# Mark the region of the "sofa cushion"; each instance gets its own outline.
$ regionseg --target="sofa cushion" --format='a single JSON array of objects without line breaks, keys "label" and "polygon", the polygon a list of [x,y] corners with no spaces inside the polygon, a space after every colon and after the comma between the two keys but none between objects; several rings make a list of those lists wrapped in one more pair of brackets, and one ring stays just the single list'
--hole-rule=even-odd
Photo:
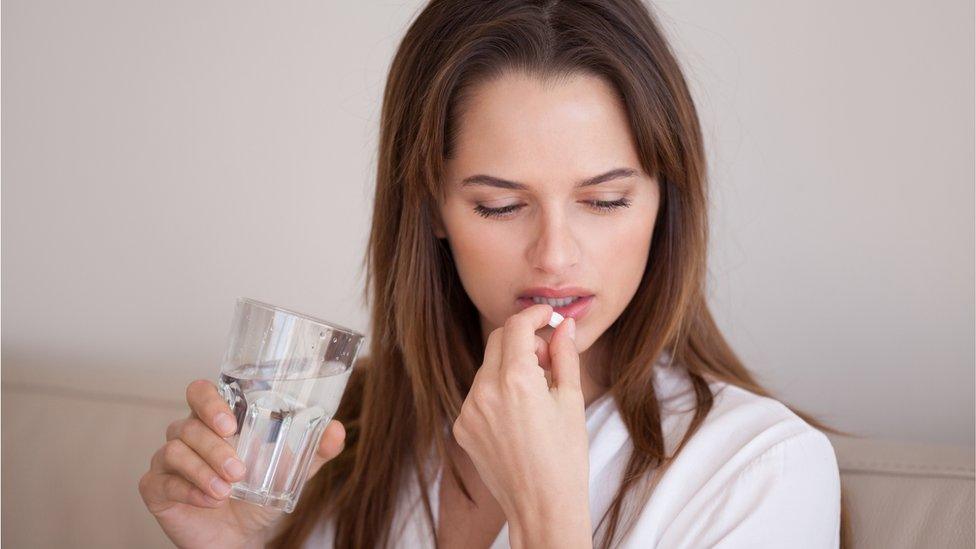
[{"label": "sofa cushion", "polygon": [[974,548],[974,451],[951,446],[917,444],[831,436],[841,473],[845,504],[850,510],[852,539],[856,548],[934,547],[947,548]]},{"label": "sofa cushion", "polygon": [[67,388],[17,385],[12,387],[5,383],[2,394],[2,545],[12,547],[53,548],[73,547],[110,548],[169,548],[173,547],[146,508],[138,492],[138,480],[148,468],[150,457],[165,442],[165,428],[172,421],[188,414],[185,404],[119,395],[88,393]]}]

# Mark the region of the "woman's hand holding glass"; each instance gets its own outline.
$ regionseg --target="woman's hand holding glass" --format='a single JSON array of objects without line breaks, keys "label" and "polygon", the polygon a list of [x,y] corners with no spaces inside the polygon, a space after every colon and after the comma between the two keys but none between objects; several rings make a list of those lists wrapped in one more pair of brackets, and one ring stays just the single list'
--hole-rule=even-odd
[{"label": "woman's hand holding glass", "polygon": [[[232,446],[223,438],[233,435],[238,427],[234,415],[211,381],[201,379],[190,383],[185,394],[190,410],[189,416],[172,422],[166,430],[166,443],[152,456],[149,470],[140,478],[139,491],[147,507],[159,523],[167,536],[179,547],[234,547],[263,546],[264,536],[283,514],[278,510],[229,498],[230,484],[243,478],[245,471]],[[344,447],[345,431],[340,422],[332,420],[323,432],[310,468],[309,479],[325,463],[339,454]]]}]

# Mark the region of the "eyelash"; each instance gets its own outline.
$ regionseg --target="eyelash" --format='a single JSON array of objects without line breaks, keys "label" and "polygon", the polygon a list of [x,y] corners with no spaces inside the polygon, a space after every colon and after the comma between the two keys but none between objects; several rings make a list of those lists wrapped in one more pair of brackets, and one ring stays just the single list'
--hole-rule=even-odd
[{"label": "eyelash", "polygon": [[[483,217],[501,217],[508,213],[518,210],[523,206],[518,204],[507,206],[500,208],[488,208],[478,204],[474,209],[475,212]],[[611,211],[623,207],[630,207],[630,201],[626,198],[622,198],[614,201],[588,201],[588,203],[603,211]]]}]

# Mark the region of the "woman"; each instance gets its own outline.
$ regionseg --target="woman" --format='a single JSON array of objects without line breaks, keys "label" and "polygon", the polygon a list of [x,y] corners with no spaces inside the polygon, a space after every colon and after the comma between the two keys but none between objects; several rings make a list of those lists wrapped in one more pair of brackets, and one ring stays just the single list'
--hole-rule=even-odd
[{"label": "woman", "polygon": [[[284,516],[226,497],[227,483],[239,478],[232,449],[220,437],[234,431],[233,418],[209,381],[198,380],[187,389],[190,417],[174,422],[140,485],[141,494],[166,533],[180,546],[367,547],[583,547],[838,546],[841,532],[840,483],[832,446],[821,430],[837,432],[771,398],[740,362],[719,333],[706,304],[707,200],[705,158],[697,113],[681,72],[654,18],[638,0],[568,1],[433,1],[414,20],[393,61],[384,97],[375,208],[367,261],[372,319],[371,353],[357,365],[335,419],[324,433],[312,476],[294,513]],[[554,330],[546,325],[554,309],[568,318]]]}]

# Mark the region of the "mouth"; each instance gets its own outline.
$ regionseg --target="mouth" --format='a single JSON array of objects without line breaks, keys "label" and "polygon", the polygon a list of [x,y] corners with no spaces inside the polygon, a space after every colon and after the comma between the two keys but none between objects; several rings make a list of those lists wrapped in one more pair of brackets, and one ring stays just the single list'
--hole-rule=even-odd
[{"label": "mouth", "polygon": [[583,296],[570,296],[559,298],[548,298],[540,296],[525,296],[517,298],[517,302],[521,310],[540,303],[546,303],[553,307],[553,310],[564,317],[572,317],[578,322],[586,313],[589,309],[595,296],[593,295],[587,295]]}]

